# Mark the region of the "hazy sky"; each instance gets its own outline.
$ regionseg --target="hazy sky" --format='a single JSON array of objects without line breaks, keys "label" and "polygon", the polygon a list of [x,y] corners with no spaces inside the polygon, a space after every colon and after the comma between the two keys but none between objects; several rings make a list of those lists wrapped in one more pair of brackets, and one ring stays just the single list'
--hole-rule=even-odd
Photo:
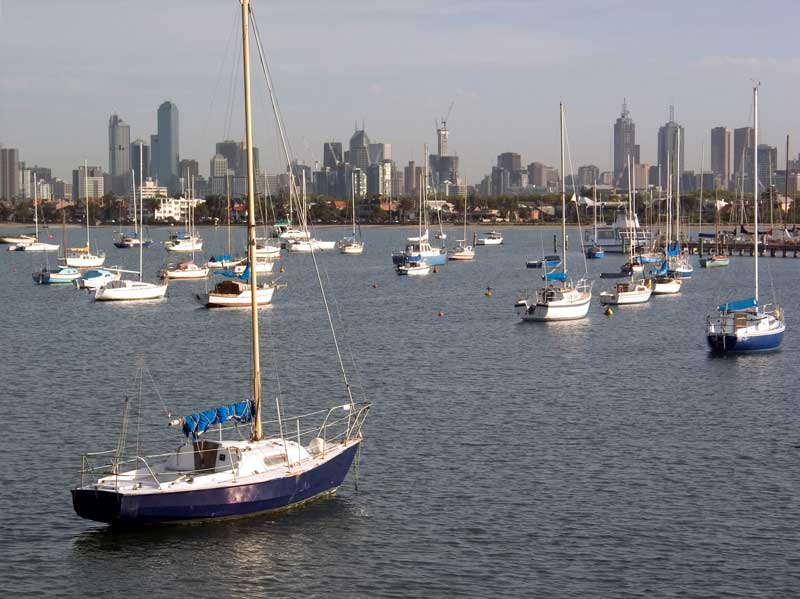
[{"label": "hazy sky", "polygon": [[[711,126],[744,127],[751,118],[751,79],[760,79],[761,142],[777,145],[782,164],[786,133],[793,135],[793,156],[800,152],[800,56],[795,48],[800,30],[800,1],[629,1],[625,0],[543,1],[405,0],[253,1],[295,157],[308,163],[322,159],[322,142],[331,138],[347,144],[355,123],[364,120],[371,141],[391,143],[397,164],[421,158],[425,141],[435,150],[435,121],[456,101],[449,120],[451,153],[460,155],[462,173],[472,184],[489,171],[502,151],[519,151],[525,164],[534,160],[558,164],[558,101],[564,100],[573,166],[590,163],[610,169],[612,125],[626,96],[644,162],[655,162],[657,128],[667,120],[670,102],[675,104],[677,120],[686,127],[686,168],[698,168],[702,142],[706,143],[706,166]],[[243,138],[238,0],[0,0],[0,144],[19,148],[21,160],[51,167],[62,178],[85,159],[108,168],[107,123],[113,111],[131,125],[132,140],[155,132],[157,106],[168,98],[180,108],[180,158],[195,158],[206,175],[216,140]],[[263,78],[255,67],[256,143],[261,148],[262,164],[271,172],[282,170]]]}]

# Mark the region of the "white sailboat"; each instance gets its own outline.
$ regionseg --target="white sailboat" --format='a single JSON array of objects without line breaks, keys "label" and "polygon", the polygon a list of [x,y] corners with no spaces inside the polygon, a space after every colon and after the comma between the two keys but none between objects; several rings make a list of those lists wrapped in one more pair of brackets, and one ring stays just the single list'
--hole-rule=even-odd
[{"label": "white sailboat", "polygon": [[93,268],[102,266],[105,261],[105,253],[99,252],[96,254],[92,253],[90,239],[90,212],[88,182],[88,161],[84,160],[84,186],[86,206],[86,244],[84,247],[70,248],[71,252],[65,256],[65,262],[66,266],[77,268]]},{"label": "white sailboat", "polygon": [[671,244],[672,218],[672,196],[671,189],[672,173],[670,169],[671,157],[669,152],[667,152],[667,168],[668,172],[667,185],[667,211],[666,220],[665,257],[658,269],[652,272],[646,283],[652,290],[652,295],[673,295],[680,292],[682,285],[682,279],[669,273],[669,264],[668,257]]},{"label": "white sailboat", "polygon": [[561,271],[546,272],[544,276],[545,282],[544,286],[518,299],[515,305],[518,314],[522,320],[539,322],[573,320],[586,317],[590,306],[593,283],[584,276],[574,282],[568,278],[567,259],[566,211],[564,141],[564,106],[560,103],[560,136],[562,221],[561,234]]},{"label": "white sailboat", "polygon": [[[262,421],[261,363],[257,304],[254,296],[251,305],[251,332],[252,398],[172,420],[170,424],[181,428],[186,440],[172,453],[156,457],[135,455],[126,461],[124,442],[118,443],[118,451],[83,456],[82,483],[72,490],[73,508],[82,517],[109,523],[133,525],[181,521],[199,521],[288,509],[335,492],[343,481],[363,440],[362,427],[369,410],[369,403],[356,406],[345,368],[340,368],[347,401],[310,415],[288,420],[297,428],[297,434],[285,429],[287,422],[277,401],[277,436],[265,437]],[[243,35],[248,192],[248,253],[252,263],[255,242],[254,191],[248,41],[249,0],[241,0]],[[91,462],[99,456],[111,462],[105,467],[91,468]],[[252,423],[249,437],[242,439],[242,425]],[[223,431],[223,425],[237,424],[236,430]],[[336,342],[335,329],[330,328]]]},{"label": "white sailboat", "polygon": [[14,246],[14,249],[18,251],[34,251],[38,252],[47,251],[56,251],[60,248],[58,244],[52,244],[41,242],[39,239],[39,228],[38,215],[39,209],[38,207],[37,180],[35,172],[33,175],[33,205],[35,229],[35,241],[28,243],[21,243]]},{"label": "white sailboat", "polygon": [[189,252],[202,251],[203,247],[203,239],[197,234],[194,222],[194,205],[196,201],[191,186],[187,183],[184,195],[187,200],[186,220],[185,221],[186,230],[172,234],[165,243],[166,250],[172,252]]},{"label": "white sailboat", "polygon": [[[155,284],[143,281],[143,252],[144,244],[139,244],[139,268],[137,280],[117,278],[109,281],[103,286],[91,287],[92,299],[96,301],[114,301],[118,302],[133,301],[160,300],[164,298],[167,291],[167,283]],[[143,218],[143,203],[140,196],[139,206],[140,212],[140,218]],[[134,186],[133,197],[134,205],[136,205],[135,188]],[[141,164],[140,166],[140,178],[141,176]],[[142,154],[140,151],[140,159]]]},{"label": "white sailboat", "polygon": [[[754,276],[754,293],[753,297],[722,304],[718,306],[718,315],[707,317],[706,326],[707,343],[712,351],[722,353],[745,353],[777,349],[781,345],[785,331],[785,314],[780,305],[759,303],[759,219],[758,152],[753,151],[754,232],[753,236]],[[754,123],[754,148],[758,148],[758,83],[753,89]]]},{"label": "white sailboat", "polygon": [[[202,241],[195,235],[194,228],[193,210],[190,203],[187,222],[189,234],[188,239],[189,252],[191,253],[191,259],[175,263],[168,264],[159,272],[162,279],[190,280],[203,279],[208,276],[210,269],[208,265],[200,265],[195,263],[195,247],[199,244],[202,248]],[[187,194],[190,198],[194,198],[193,178],[191,178],[187,169]],[[171,251],[183,251],[174,249]]]},{"label": "white sailboat", "polygon": [[464,203],[464,213],[463,234],[463,238],[457,241],[457,246],[447,254],[448,260],[463,261],[473,260],[475,256],[475,251],[472,245],[468,244],[466,231],[468,195],[465,190]]},{"label": "white sailboat", "polygon": [[[676,132],[676,162],[677,166],[673,169],[675,172],[675,196],[676,230],[674,248],[667,248],[667,253],[669,264],[669,273],[676,277],[684,279],[691,278],[693,270],[688,252],[683,250],[681,246],[680,186],[681,168],[680,139],[680,127]],[[701,177],[701,193],[702,191],[702,175]],[[701,172],[702,170],[702,158],[701,160]]]},{"label": "white sailboat", "polygon": [[364,243],[360,236],[360,226],[359,229],[359,236],[356,235],[356,215],[355,192],[354,178],[351,173],[351,195],[352,217],[352,235],[341,240],[340,240],[339,244],[340,253],[344,254],[355,255],[362,254],[364,250]]},{"label": "white sailboat", "polygon": [[[649,300],[652,294],[652,288],[642,279],[634,277],[634,273],[632,271],[629,281],[616,283],[611,288],[600,293],[600,303],[606,305],[624,305],[645,303]],[[629,155],[628,160],[628,179],[629,207],[630,213],[635,217],[635,212],[633,206],[632,188],[634,187],[632,179],[632,164]],[[634,252],[634,243],[628,243],[630,264],[633,264]],[[630,240],[634,239],[632,230]]]}]

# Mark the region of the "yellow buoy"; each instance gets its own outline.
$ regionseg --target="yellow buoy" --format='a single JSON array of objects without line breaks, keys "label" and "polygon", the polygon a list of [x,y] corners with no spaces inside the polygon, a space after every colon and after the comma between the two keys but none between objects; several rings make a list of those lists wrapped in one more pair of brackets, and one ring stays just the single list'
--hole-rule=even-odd
[{"label": "yellow buoy", "polygon": [[491,287],[487,287],[485,292],[485,296],[487,297],[491,297],[492,295],[492,291]]},{"label": "yellow buoy", "polygon": [[605,315],[608,316],[609,316],[613,315],[613,311],[611,307],[609,306],[608,306],[605,311]]}]

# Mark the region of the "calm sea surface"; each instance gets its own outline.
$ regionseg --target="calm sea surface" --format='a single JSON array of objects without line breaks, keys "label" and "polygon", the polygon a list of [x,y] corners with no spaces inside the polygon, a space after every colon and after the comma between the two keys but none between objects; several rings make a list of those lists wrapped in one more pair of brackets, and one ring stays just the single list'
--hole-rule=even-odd
[{"label": "calm sea surface", "polygon": [[[800,424],[797,390],[800,385],[800,259],[762,259],[762,294],[786,305],[788,331],[782,350],[771,354],[715,358],[705,349],[704,318],[719,301],[747,296],[752,282],[752,260],[734,258],[729,269],[699,269],[678,297],[657,297],[645,305],[619,308],[608,318],[596,299],[586,320],[548,325],[520,322],[512,308],[518,290],[538,285],[541,271],[526,270],[525,261],[551,252],[553,229],[510,229],[504,246],[480,248],[474,263],[448,264],[429,277],[398,277],[391,268],[390,249],[401,247],[409,228],[366,229],[364,256],[321,255],[320,263],[335,298],[334,313],[359,369],[349,371],[373,403],[358,475],[353,470],[337,496],[289,514],[202,525],[118,531],[76,517],[68,489],[77,483],[81,452],[113,448],[117,443],[124,397],[140,398],[149,411],[135,411],[130,432],[167,450],[179,443],[178,432],[166,427],[161,403],[176,416],[249,397],[248,311],[202,310],[192,298],[206,283],[171,282],[166,302],[146,305],[96,305],[74,287],[34,286],[30,273],[44,264],[45,256],[0,250],[0,327],[3,349],[0,397],[6,432],[0,439],[0,576],[5,595],[20,597],[640,597],[793,597],[800,593]],[[333,350],[309,256],[283,255],[281,279],[287,286],[261,314],[267,416],[279,382],[288,414],[304,412],[341,402]],[[112,264],[136,267],[139,252],[113,248],[111,227],[92,232]],[[165,259],[166,229],[154,229],[157,245],[145,251],[145,269],[152,278]],[[225,229],[202,229],[207,256],[225,248]],[[620,256],[589,262],[590,273],[619,268]],[[577,246],[570,261],[574,273],[584,270]],[[141,359],[149,372],[140,388],[135,376]],[[320,237],[338,239],[345,230],[323,229]],[[72,246],[80,243],[81,231],[71,229]],[[594,296],[611,283],[597,279]]]}]

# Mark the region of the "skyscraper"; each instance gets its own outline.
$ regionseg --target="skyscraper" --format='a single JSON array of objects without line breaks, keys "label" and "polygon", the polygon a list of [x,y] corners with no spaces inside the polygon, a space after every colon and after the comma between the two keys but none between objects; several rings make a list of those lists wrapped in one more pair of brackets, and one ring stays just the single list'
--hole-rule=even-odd
[{"label": "skyscraper", "polygon": [[137,187],[140,179],[139,167],[140,163],[140,150],[141,152],[141,162],[142,168],[141,179],[143,182],[150,176],[150,147],[143,139],[138,139],[130,144],[131,168],[134,172]]},{"label": "skyscraper", "polygon": [[126,123],[115,113],[110,116],[108,128],[109,152],[109,161],[108,172],[113,177],[125,177],[129,176],[131,167],[130,154],[130,126]]},{"label": "skyscraper", "polygon": [[519,154],[512,152],[505,152],[497,156],[497,167],[510,172],[521,170],[521,157]]},{"label": "skyscraper", "polygon": [[329,141],[324,143],[323,154],[323,167],[334,169],[343,161],[342,143],[340,142]]},{"label": "skyscraper", "polygon": [[[661,167],[662,179],[660,183],[662,187],[665,186],[668,174],[667,169],[667,158],[669,155],[673,174],[678,174],[682,173],[684,169],[685,157],[684,147],[685,139],[684,128],[674,120],[674,107],[670,105],[670,120],[663,126],[659,129],[658,138],[658,163]],[[680,131],[680,147],[678,148],[676,144],[678,131]],[[680,156],[680,164],[676,161],[675,157],[679,150]]]},{"label": "skyscraper", "polygon": [[18,150],[15,148],[0,148],[0,199],[13,200],[16,198],[18,189],[18,177],[19,161]]},{"label": "skyscraper", "polygon": [[639,163],[638,149],[635,143],[635,124],[631,118],[625,101],[623,101],[621,115],[616,121],[614,125],[614,168],[615,180],[618,181],[622,176],[627,164],[628,156],[635,163]]},{"label": "skyscraper", "polygon": [[353,167],[361,169],[366,177],[367,168],[369,165],[369,151],[370,141],[364,130],[356,130],[352,136],[349,143],[349,162]]},{"label": "skyscraper", "polygon": [[754,145],[754,131],[752,127],[742,127],[734,130],[733,172],[735,177],[739,177],[743,173],[751,172],[753,167],[747,168],[747,163],[752,161],[752,152]]},{"label": "skyscraper", "polygon": [[179,116],[177,106],[168,100],[159,105],[157,116],[158,136],[158,149],[156,158],[158,166],[157,173],[159,183],[175,191],[177,182],[179,157]]},{"label": "skyscraper", "polygon": [[722,126],[711,128],[711,158],[710,163],[712,173],[721,178],[723,187],[727,187],[730,177],[731,147],[731,130]]},{"label": "skyscraper", "polygon": [[158,168],[159,170],[159,140],[158,135],[151,135],[150,138],[151,143],[150,156],[150,169],[149,167],[150,176],[154,181],[158,181],[159,177]]}]

